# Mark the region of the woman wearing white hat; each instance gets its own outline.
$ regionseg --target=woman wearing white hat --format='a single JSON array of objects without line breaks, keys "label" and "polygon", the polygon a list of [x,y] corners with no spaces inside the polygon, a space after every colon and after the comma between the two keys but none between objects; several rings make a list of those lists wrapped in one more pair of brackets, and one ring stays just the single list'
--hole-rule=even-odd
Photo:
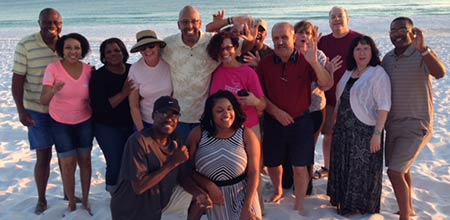
[{"label": "woman wearing white hat", "polygon": [[171,95],[173,90],[170,73],[170,66],[162,59],[160,50],[166,46],[165,42],[158,39],[156,33],[151,30],[143,30],[136,34],[137,43],[131,48],[130,53],[140,52],[142,56],[138,61],[132,64],[129,74],[129,80],[133,81],[134,85],[134,90],[129,94],[130,110],[134,124],[137,131],[152,127],[153,120],[151,115],[154,101],[162,96]]}]

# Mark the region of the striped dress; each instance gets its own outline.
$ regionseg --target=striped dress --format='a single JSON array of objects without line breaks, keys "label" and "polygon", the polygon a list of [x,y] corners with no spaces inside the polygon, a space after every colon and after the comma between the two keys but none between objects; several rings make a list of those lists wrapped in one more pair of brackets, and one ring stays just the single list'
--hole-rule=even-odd
[{"label": "striped dress", "polygon": [[[203,131],[197,152],[196,151],[195,161],[196,171],[206,177],[215,182],[237,182],[233,184],[220,186],[225,199],[225,206],[220,206],[216,205],[207,211],[207,217],[211,220],[240,220],[241,212],[246,194],[247,180],[245,177],[239,182],[234,181],[246,172],[247,164],[247,154],[244,146],[243,135],[244,130],[241,128],[236,131],[234,135],[229,138],[224,139],[212,137],[208,137],[207,131]],[[261,217],[261,213],[259,203],[256,197],[253,204],[253,209],[257,216]]]}]

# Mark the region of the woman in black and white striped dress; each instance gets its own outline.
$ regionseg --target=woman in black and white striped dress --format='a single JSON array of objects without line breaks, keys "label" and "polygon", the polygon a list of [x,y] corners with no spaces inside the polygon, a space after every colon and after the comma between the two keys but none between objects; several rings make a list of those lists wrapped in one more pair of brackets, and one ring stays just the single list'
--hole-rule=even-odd
[{"label": "woman in black and white striped dress", "polygon": [[245,120],[245,116],[238,102],[233,94],[227,91],[220,90],[207,99],[204,112],[200,120],[201,125],[193,130],[190,135],[187,142],[189,148],[191,161],[195,166],[194,178],[208,193],[214,204],[213,208],[207,210],[207,215],[208,219],[220,220],[241,219],[261,219],[261,212],[258,199],[257,190],[259,179],[260,149],[260,144],[256,136],[252,130],[241,126]]}]

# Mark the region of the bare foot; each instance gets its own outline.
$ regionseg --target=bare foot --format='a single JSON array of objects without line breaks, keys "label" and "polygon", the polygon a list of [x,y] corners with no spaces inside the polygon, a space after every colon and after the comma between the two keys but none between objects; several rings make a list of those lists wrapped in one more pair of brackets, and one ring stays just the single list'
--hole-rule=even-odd
[{"label": "bare foot", "polygon": [[[75,199],[76,203],[81,203],[82,201],[79,197],[75,196]],[[67,200],[69,200],[67,196],[65,194],[63,200],[69,201]]]},{"label": "bare foot", "polygon": [[34,209],[35,214],[39,215],[45,211],[48,207],[47,205],[47,201],[45,200],[43,201],[38,201],[37,205],[36,203],[35,211]]},{"label": "bare foot", "polygon": [[308,216],[308,213],[302,208],[303,209],[298,209],[299,216],[300,215],[305,217]]},{"label": "bare foot", "polygon": [[270,200],[268,200],[264,201],[270,203],[279,204],[281,202],[284,197],[284,194],[282,193],[274,193]]},{"label": "bare foot", "polygon": [[89,215],[93,216],[93,213],[92,212],[89,204],[88,201],[83,201],[82,203],[83,207],[88,213]]},{"label": "bare foot", "polygon": [[76,208],[76,203],[74,202],[70,202],[69,200],[68,209],[68,210],[72,212],[73,211],[75,211],[77,207]]}]

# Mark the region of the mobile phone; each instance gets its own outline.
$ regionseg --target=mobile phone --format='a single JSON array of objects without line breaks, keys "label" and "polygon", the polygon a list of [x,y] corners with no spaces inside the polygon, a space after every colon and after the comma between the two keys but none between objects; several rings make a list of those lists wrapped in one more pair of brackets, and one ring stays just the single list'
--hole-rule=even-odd
[{"label": "mobile phone", "polygon": [[247,90],[246,89],[242,89],[238,91],[237,94],[239,96],[249,96],[249,94]]}]

